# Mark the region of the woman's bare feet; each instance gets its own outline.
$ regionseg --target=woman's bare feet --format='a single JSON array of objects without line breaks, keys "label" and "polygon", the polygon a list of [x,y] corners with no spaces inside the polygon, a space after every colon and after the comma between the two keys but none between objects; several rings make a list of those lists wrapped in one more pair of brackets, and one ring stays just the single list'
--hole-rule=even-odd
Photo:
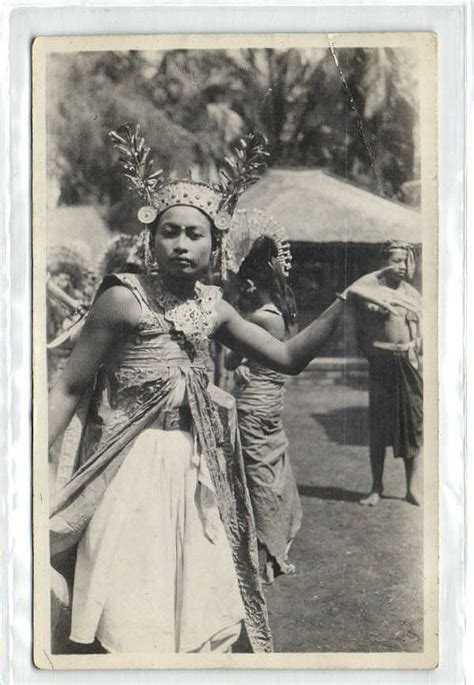
[{"label": "woman's bare feet", "polygon": [[363,498],[359,500],[359,504],[363,506],[376,506],[379,502],[381,498],[381,493],[374,491],[376,492],[371,492],[368,496]]},{"label": "woman's bare feet", "polygon": [[275,577],[274,572],[273,562],[270,560],[265,564],[265,568],[263,576],[261,578],[261,582],[264,584],[268,585],[273,584],[274,580]]},{"label": "woman's bare feet", "polygon": [[282,574],[288,575],[292,575],[296,573],[296,568],[294,564],[285,562],[283,565],[280,565],[280,570]]},{"label": "woman's bare feet", "polygon": [[421,506],[421,499],[412,491],[408,491],[405,498],[407,502],[415,506]]}]

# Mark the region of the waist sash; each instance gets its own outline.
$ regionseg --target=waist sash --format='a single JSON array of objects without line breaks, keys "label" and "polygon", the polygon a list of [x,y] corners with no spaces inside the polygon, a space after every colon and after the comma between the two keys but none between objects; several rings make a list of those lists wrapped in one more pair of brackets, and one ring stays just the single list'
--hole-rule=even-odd
[{"label": "waist sash", "polygon": [[417,350],[418,343],[419,341],[415,339],[406,343],[393,343],[377,341],[374,341],[372,347],[376,350],[398,353],[406,353],[409,361],[413,368],[418,369],[419,365]]}]

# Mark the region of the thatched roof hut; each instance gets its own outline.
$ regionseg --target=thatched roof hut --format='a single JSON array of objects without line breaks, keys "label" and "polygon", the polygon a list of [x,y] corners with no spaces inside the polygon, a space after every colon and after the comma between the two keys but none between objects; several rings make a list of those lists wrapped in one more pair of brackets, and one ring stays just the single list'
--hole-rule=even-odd
[{"label": "thatched roof hut", "polygon": [[291,241],[313,243],[353,243],[378,244],[392,238],[417,243],[421,243],[421,214],[414,209],[381,197],[319,170],[269,169],[258,184],[245,193],[238,207],[257,207],[267,212],[286,227]]}]

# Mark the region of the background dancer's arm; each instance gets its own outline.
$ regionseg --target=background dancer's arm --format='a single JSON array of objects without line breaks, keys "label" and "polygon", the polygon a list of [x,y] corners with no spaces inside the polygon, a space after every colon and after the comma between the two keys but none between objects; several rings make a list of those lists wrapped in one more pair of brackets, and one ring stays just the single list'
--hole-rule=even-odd
[{"label": "background dancer's arm", "polygon": [[250,379],[250,370],[247,364],[247,360],[239,353],[231,351],[226,354],[225,359],[225,368],[229,371],[234,371],[234,383],[241,385],[245,385],[249,383]]},{"label": "background dancer's arm", "polygon": [[224,364],[226,369],[230,371],[235,371],[243,361],[244,357],[239,353],[232,351],[226,354]]},{"label": "background dancer's arm", "polygon": [[85,390],[92,384],[99,368],[116,345],[120,345],[124,337],[138,321],[140,316],[140,306],[132,294],[124,287],[116,286],[107,290],[98,298],[91,311],[62,375],[53,387],[49,395],[49,447],[53,444],[69,423]]}]

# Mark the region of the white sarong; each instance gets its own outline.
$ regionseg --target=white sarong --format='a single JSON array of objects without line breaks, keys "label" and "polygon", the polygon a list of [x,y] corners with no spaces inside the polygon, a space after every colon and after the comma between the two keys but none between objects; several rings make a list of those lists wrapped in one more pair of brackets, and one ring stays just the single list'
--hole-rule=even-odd
[{"label": "white sarong", "polygon": [[213,497],[203,497],[202,477],[208,476],[204,457],[198,455],[190,432],[166,431],[151,427],[137,438],[95,512],[78,546],[73,595],[71,641],[88,644],[97,638],[108,652],[168,653],[217,650],[227,652],[238,637],[244,610],[229,544]]}]

